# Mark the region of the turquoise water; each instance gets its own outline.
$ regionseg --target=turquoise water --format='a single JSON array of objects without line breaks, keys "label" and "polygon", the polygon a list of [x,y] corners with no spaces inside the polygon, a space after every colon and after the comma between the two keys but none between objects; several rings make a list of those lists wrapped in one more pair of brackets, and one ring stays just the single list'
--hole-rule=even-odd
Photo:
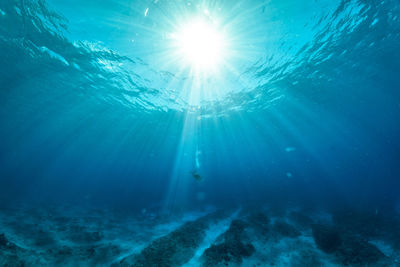
[{"label": "turquoise water", "polygon": [[[161,214],[198,218],[191,213],[220,209],[233,211],[208,236],[214,237],[227,230],[235,210],[249,206],[285,210],[296,209],[328,212],[342,209],[397,218],[400,207],[400,77],[400,3],[396,0],[377,1],[371,0],[311,0],[305,1],[279,0],[198,1],[46,0],[0,0],[0,207],[18,209],[22,218],[31,216],[21,212],[21,205],[32,205],[31,210],[48,205],[78,209],[105,207],[147,216],[145,221]],[[222,49],[210,57],[211,64],[197,68],[179,48],[179,31],[195,19],[202,19],[224,42]],[[203,39],[209,40],[210,31],[203,37],[200,29],[189,29],[191,35],[194,31],[195,60],[205,60],[214,46],[204,48]],[[95,264],[115,263],[134,252],[121,245],[124,252]],[[185,261],[194,264],[204,256],[201,249]],[[278,258],[276,265],[287,266],[284,258]],[[175,226],[187,220],[181,218],[171,222]],[[200,245],[204,250],[211,245]],[[108,213],[102,217],[114,217]]]}]

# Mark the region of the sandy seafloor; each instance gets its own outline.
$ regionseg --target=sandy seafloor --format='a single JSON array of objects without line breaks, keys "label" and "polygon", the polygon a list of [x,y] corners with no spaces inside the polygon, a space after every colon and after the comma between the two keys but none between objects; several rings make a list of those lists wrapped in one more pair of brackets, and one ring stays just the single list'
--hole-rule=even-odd
[{"label": "sandy seafloor", "polygon": [[210,207],[197,211],[165,215],[159,212],[144,209],[139,212],[131,212],[106,208],[94,208],[78,206],[43,206],[39,208],[25,205],[11,208],[2,208],[0,214],[0,266],[400,266],[400,217],[382,215],[378,213],[368,214],[353,210],[339,210],[332,212],[317,210],[306,210],[297,208],[241,207],[236,209],[220,210]]}]

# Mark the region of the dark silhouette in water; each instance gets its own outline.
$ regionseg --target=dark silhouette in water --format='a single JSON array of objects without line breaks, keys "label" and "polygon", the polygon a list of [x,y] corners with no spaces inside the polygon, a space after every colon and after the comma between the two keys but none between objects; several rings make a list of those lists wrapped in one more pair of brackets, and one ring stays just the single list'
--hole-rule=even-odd
[{"label": "dark silhouette in water", "polygon": [[202,181],[203,179],[203,178],[196,170],[192,170],[194,171],[191,171],[191,174],[193,178],[197,181]]}]

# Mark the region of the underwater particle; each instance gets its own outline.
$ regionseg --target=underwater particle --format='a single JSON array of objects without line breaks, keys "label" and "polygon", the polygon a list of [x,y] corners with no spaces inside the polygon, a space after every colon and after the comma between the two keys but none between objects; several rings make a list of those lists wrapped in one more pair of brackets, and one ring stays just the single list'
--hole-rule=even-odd
[{"label": "underwater particle", "polygon": [[75,69],[80,70],[81,70],[80,66],[78,64],[74,63],[72,63],[72,65]]},{"label": "underwater particle", "polygon": [[296,148],[294,147],[286,147],[285,150],[287,152],[291,152],[296,151]]},{"label": "underwater particle", "polygon": [[370,26],[372,27],[372,26],[376,25],[379,21],[378,17],[377,19],[376,17],[373,22],[372,22]]},{"label": "underwater particle", "polygon": [[292,178],[293,176],[294,175],[290,172],[287,172],[286,175],[288,178]]},{"label": "underwater particle", "polygon": [[149,9],[150,8],[146,8],[144,15],[146,17],[148,13]]},{"label": "underwater particle", "polygon": [[71,65],[69,63],[64,57],[50,49],[45,46],[40,47],[40,49],[41,53],[45,53],[52,58],[58,60],[67,66]]},{"label": "underwater particle", "polygon": [[20,8],[16,7],[14,7],[14,9],[20,17],[21,15],[22,17],[22,14]]},{"label": "underwater particle", "polygon": [[0,8],[0,15],[3,16],[7,14],[2,10]]}]

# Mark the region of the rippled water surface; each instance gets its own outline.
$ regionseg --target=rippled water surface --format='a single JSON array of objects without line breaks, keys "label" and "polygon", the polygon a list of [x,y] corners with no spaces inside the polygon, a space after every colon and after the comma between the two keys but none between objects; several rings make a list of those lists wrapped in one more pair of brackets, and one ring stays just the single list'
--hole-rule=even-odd
[{"label": "rippled water surface", "polygon": [[[52,0],[47,3],[43,1],[6,1],[2,2],[2,46],[4,61],[13,62],[11,70],[15,75],[32,76],[46,75],[48,80],[64,88],[71,88],[67,94],[84,95],[115,105],[122,105],[134,110],[173,110],[186,111],[195,109],[200,116],[218,116],[234,111],[259,111],[303,95],[321,100],[329,95],[336,95],[346,86],[360,87],[357,77],[348,77],[351,72],[365,72],[364,77],[385,66],[387,57],[396,56],[399,34],[398,5],[397,1],[308,1],[304,2],[282,1],[172,1],[101,1],[75,1],[69,2]],[[229,43],[228,54],[223,63],[212,75],[193,75],[193,71],[179,63],[181,55],[175,53],[171,36],[183,24],[198,16],[211,20],[227,37]],[[346,78],[345,86],[335,86],[335,80]],[[14,80],[9,69],[1,75]]]}]

